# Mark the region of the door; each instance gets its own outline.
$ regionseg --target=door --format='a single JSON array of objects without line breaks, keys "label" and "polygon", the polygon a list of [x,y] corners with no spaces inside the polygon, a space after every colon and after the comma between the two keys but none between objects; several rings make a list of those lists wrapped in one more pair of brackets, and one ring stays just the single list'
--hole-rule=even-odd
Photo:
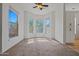
[{"label": "door", "polygon": [[75,15],[73,11],[71,12],[72,11],[67,11],[66,14],[66,43],[73,43],[75,38]]}]

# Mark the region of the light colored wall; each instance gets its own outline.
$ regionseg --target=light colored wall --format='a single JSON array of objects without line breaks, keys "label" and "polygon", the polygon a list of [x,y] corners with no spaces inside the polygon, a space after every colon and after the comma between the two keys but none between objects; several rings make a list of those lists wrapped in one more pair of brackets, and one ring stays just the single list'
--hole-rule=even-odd
[{"label": "light colored wall", "polygon": [[55,19],[56,17],[55,22],[55,39],[59,41],[60,43],[64,43],[64,34],[62,33],[64,33],[63,29],[64,31],[63,26],[64,22],[63,24],[64,20],[64,17],[63,19],[64,15],[64,4],[59,3],[59,4],[56,5],[56,10]]},{"label": "light colored wall", "polygon": [[[2,52],[6,51],[7,50],[19,42],[24,39],[24,14],[22,9],[21,7],[20,9],[18,4],[3,4],[2,8],[3,6],[2,14],[3,12],[2,17]],[[9,38],[9,30],[8,26],[9,28],[8,23],[8,11],[9,7],[11,7],[15,10],[17,11],[18,15],[18,20],[19,24],[18,22],[18,27],[19,31],[18,29],[19,33],[18,32],[19,35],[18,36],[13,38]]]}]

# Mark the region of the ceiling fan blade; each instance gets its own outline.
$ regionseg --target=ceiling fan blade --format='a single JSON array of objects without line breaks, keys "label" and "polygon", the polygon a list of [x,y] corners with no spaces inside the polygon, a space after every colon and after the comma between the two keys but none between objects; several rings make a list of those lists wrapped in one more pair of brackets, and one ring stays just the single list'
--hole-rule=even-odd
[{"label": "ceiling fan blade", "polygon": [[48,5],[47,5],[43,5],[41,6],[48,7]]},{"label": "ceiling fan blade", "polygon": [[32,8],[34,8],[38,7],[36,6],[34,7]]}]

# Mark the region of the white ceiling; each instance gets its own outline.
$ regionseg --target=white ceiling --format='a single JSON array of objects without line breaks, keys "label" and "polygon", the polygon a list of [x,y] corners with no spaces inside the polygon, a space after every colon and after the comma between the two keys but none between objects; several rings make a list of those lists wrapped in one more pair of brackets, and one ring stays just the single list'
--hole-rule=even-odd
[{"label": "white ceiling", "polygon": [[[57,7],[58,3],[43,3],[49,6],[47,7],[42,10],[41,10],[37,8],[32,8],[36,5],[33,3],[21,3],[17,4],[16,2],[17,6],[14,4],[16,7],[21,8],[22,8],[22,10],[34,13],[35,14],[43,14],[41,15],[46,14],[47,14],[56,10],[56,8],[59,8]],[[65,6],[65,10],[68,11],[79,11],[79,3],[66,3]],[[75,8],[75,10],[71,9],[74,8]],[[60,2],[60,4],[61,4],[61,3]]]},{"label": "white ceiling", "polygon": [[50,12],[55,11],[55,5],[57,4],[53,3],[43,3],[49,6],[47,7],[46,7],[42,10],[41,10],[37,8],[32,8],[36,5],[33,3],[29,3],[23,4],[25,3],[21,4],[20,3],[20,7],[21,7],[26,11],[31,12],[37,14],[46,14]]},{"label": "white ceiling", "polygon": [[[46,4],[50,7],[44,8],[41,12],[41,10],[37,8],[32,8],[36,5],[33,3],[26,3],[28,4],[23,4],[21,5],[25,8],[22,9],[26,9],[24,10],[37,14],[46,14],[50,12],[55,11],[55,9],[58,7],[56,5],[59,3],[43,3]],[[79,11],[79,3],[66,3],[65,6],[65,10],[68,11]],[[76,8],[74,10],[71,8]]]}]

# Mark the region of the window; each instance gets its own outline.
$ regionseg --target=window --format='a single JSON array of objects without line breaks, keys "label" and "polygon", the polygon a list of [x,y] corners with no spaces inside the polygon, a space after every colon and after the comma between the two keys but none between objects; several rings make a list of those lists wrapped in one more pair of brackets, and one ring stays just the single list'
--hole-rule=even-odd
[{"label": "window", "polygon": [[43,33],[43,20],[38,20],[40,19],[36,20],[36,32],[39,33]]},{"label": "window", "polygon": [[33,33],[33,28],[34,30],[33,23],[33,19],[29,19],[29,33]]},{"label": "window", "polygon": [[45,33],[48,33],[50,28],[50,18],[48,18],[44,20],[45,28]]},{"label": "window", "polygon": [[15,11],[10,9],[9,10],[8,15],[9,27],[9,35],[10,39],[12,37],[18,36],[18,17]]}]

